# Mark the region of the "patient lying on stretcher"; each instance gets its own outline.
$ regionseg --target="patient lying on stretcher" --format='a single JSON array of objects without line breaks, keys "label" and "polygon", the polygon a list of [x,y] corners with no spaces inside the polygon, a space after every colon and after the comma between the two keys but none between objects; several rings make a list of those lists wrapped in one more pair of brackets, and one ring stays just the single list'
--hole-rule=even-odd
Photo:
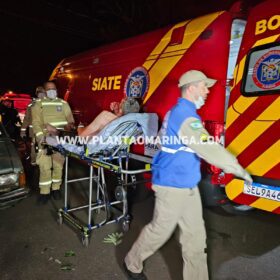
[{"label": "patient lying on stretcher", "polygon": [[110,105],[111,112],[106,110],[102,111],[89,125],[84,128],[82,128],[78,129],[78,135],[83,137],[88,136],[94,136],[98,134],[104,127],[114,120],[120,117],[129,113],[138,113],[140,109],[139,103],[135,99],[131,98],[123,98],[120,103],[118,102],[112,102]]},{"label": "patient lying on stretcher", "polygon": [[[87,152],[89,154],[94,154],[106,150],[110,150],[119,145],[125,136],[127,137],[143,135],[149,137],[154,137],[157,135],[158,127],[158,118],[156,114],[150,113],[138,113],[140,107],[137,101],[131,98],[127,98],[120,103],[120,111],[122,111],[122,116],[116,117],[101,129],[99,124],[96,130],[92,125],[96,119],[81,133],[78,134],[84,136],[79,138],[78,136],[78,141],[60,141],[64,139],[60,139],[48,136],[46,140],[49,145],[55,146],[60,145],[66,150],[80,155],[85,153],[85,145],[80,144],[86,144]],[[86,130],[89,133],[85,133]],[[73,140],[77,140],[77,139],[70,139]]]}]

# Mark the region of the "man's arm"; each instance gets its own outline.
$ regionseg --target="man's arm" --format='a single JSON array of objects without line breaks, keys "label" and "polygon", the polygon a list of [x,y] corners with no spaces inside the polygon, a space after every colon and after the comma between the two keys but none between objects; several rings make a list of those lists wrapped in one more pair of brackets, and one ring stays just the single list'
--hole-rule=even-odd
[{"label": "man's arm", "polygon": [[33,129],[34,134],[38,143],[39,143],[43,140],[44,134],[43,129],[43,125],[42,112],[41,105],[40,101],[37,101],[31,108],[32,123]]},{"label": "man's arm", "polygon": [[179,131],[179,135],[182,139],[185,145],[189,147],[194,151],[202,158],[207,162],[218,167],[222,169],[227,173],[231,173],[248,181],[252,182],[252,178],[242,166],[238,162],[236,158],[222,146],[216,142],[212,141],[209,141],[209,134],[202,124],[200,120],[192,117],[185,120],[181,126]]},{"label": "man's arm", "polygon": [[108,111],[102,111],[89,125],[85,127],[85,129],[78,135],[83,137],[88,136],[92,136],[96,135],[107,125],[112,121],[118,117],[114,114]]},{"label": "man's arm", "polygon": [[31,123],[31,104],[29,104],[26,110],[25,114],[21,127],[21,137],[27,136],[26,135],[26,131],[29,126]]}]

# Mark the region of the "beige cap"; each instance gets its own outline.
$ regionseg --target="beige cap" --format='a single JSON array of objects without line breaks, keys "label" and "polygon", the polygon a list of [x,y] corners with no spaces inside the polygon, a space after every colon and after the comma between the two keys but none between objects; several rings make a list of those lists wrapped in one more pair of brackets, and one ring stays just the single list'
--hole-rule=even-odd
[{"label": "beige cap", "polygon": [[180,77],[178,87],[181,87],[187,84],[194,82],[205,81],[207,87],[211,87],[215,84],[217,80],[208,78],[203,72],[196,70],[190,70],[185,73]]}]

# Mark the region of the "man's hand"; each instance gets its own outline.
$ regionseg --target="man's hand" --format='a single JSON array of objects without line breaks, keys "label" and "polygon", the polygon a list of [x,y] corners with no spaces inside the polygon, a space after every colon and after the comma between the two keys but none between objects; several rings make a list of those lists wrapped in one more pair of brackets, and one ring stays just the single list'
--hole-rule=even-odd
[{"label": "man's hand", "polygon": [[243,179],[248,182],[251,183],[253,182],[252,178],[249,174],[249,173],[244,170],[245,171],[244,174]]},{"label": "man's hand", "polygon": [[57,136],[59,135],[59,131],[53,126],[48,123],[45,125],[45,127],[47,130],[49,135],[52,136]]},{"label": "man's hand", "polygon": [[76,129],[75,124],[73,123],[68,123],[68,124],[64,126],[64,130],[67,131],[72,131]]},{"label": "man's hand", "polygon": [[235,167],[234,170],[234,175],[235,175],[242,178],[246,181],[250,183],[254,182],[253,181],[250,175],[242,166],[237,163],[234,167]]}]

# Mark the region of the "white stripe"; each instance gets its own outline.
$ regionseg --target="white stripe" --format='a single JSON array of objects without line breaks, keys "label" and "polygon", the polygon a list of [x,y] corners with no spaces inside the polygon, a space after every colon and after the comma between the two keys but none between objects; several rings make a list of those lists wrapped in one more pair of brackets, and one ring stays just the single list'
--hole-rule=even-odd
[{"label": "white stripe", "polygon": [[174,154],[179,151],[183,151],[193,153],[194,153],[196,152],[191,149],[192,148],[186,147],[182,147],[176,150],[177,149],[173,149],[165,147],[161,147],[161,150],[168,153]]},{"label": "white stripe", "polygon": [[54,183],[61,182],[63,180],[59,179],[52,179],[53,184]]},{"label": "white stripe", "polygon": [[31,128],[33,128],[33,126],[31,125],[28,126]]},{"label": "white stripe", "polygon": [[50,106],[48,105],[53,106],[59,106],[57,105],[61,106],[64,104],[60,102],[42,102],[42,106]]},{"label": "white stripe", "polygon": [[56,122],[50,122],[50,124],[54,126],[57,125],[64,125],[68,123],[67,121],[60,121]]},{"label": "white stripe", "polygon": [[39,182],[39,185],[48,185],[52,183],[52,181],[49,181],[45,182]]},{"label": "white stripe", "polygon": [[21,131],[26,131],[26,128],[21,128]]},{"label": "white stripe", "polygon": [[43,132],[39,132],[35,134],[37,135],[35,136],[43,135]]}]

